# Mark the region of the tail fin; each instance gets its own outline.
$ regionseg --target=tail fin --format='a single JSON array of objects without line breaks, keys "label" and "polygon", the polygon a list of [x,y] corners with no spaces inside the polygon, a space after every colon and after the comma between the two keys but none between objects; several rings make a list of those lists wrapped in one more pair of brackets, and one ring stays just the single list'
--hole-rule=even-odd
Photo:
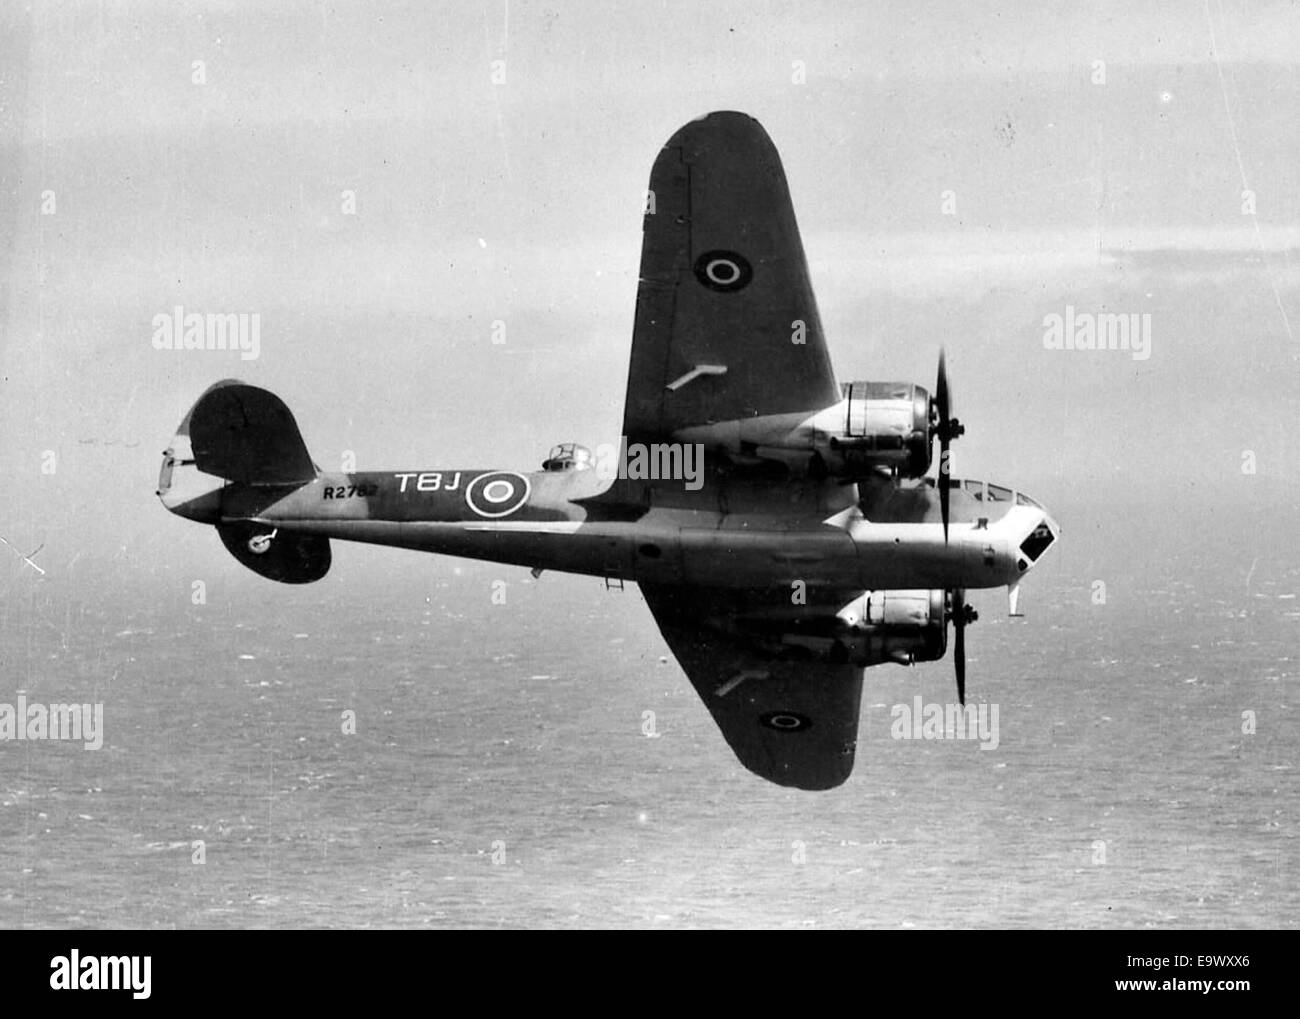
[{"label": "tail fin", "polygon": [[292,414],[282,400],[269,391],[228,379],[216,383],[204,392],[181,424],[178,434],[188,434],[197,470],[232,481],[252,485],[302,484],[314,480],[318,472],[310,457]]},{"label": "tail fin", "polygon": [[[168,511],[216,527],[226,548],[245,566],[267,578],[286,583],[307,583],[326,575],[331,561],[329,541],[323,536],[283,533],[273,525],[254,519],[227,518],[222,497],[228,483],[261,487],[296,486],[311,482],[320,474],[308,452],[292,414],[280,398],[265,390],[233,380],[222,380],[205,391],[183,419],[170,447],[165,452],[157,493]],[[279,496],[268,492],[271,502]]]}]

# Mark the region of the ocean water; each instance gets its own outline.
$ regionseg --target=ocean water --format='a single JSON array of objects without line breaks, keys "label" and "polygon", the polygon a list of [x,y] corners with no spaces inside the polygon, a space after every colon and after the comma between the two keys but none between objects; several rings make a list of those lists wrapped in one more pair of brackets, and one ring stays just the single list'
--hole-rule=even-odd
[{"label": "ocean water", "polygon": [[[892,706],[954,699],[950,662],[867,671],[856,771],[846,786],[821,794],[779,789],[741,769],[665,647],[636,588],[607,593],[600,582],[365,548],[337,554],[335,573],[308,589],[284,589],[231,566],[208,584],[206,605],[191,605],[189,581],[170,571],[138,591],[9,576],[1,622],[4,653],[0,701],[103,701],[106,736],[102,750],[49,741],[0,743],[0,927],[174,927],[1296,927],[1296,717],[1286,689],[1296,682],[1300,568],[1286,559],[1232,556],[1230,544],[1205,556],[1097,559],[1099,544],[1064,516],[1065,542],[1025,585],[1023,621],[1008,619],[1000,592],[972,595],[983,617],[968,633],[971,700],[999,706],[1000,742],[892,739]],[[506,580],[504,605],[493,602],[495,580]],[[344,733],[344,712],[355,712],[355,734]],[[1103,604],[1092,578],[1107,577]]]}]

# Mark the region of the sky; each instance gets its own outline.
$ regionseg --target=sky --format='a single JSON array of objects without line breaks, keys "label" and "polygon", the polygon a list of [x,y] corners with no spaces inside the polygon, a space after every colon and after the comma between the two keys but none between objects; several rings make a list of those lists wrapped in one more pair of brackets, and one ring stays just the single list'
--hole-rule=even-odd
[{"label": "sky", "polygon": [[[1208,1],[1133,4],[581,3],[130,3],[5,5],[0,17],[0,387],[0,535],[58,577],[147,582],[160,563],[201,564],[226,553],[156,504],[158,458],[190,404],[214,380],[233,376],[277,392],[293,409],[315,460],[335,470],[349,450],[363,468],[537,467],[555,441],[617,442],[631,338],[644,192],[656,152],[679,125],[713,109],[743,109],[763,122],[783,158],[838,378],[932,382],[939,348],[946,345],[958,412],[969,430],[954,451],[954,472],[1019,487],[1054,508],[1068,536],[1106,518],[1131,546],[1183,540],[1222,507],[1295,505],[1300,223],[1300,12],[1294,4]],[[261,354],[154,350],[152,320],[173,308],[261,315]],[[1046,349],[1045,319],[1071,313],[1150,315],[1150,355]],[[17,558],[0,568],[0,591],[31,581]]]}]

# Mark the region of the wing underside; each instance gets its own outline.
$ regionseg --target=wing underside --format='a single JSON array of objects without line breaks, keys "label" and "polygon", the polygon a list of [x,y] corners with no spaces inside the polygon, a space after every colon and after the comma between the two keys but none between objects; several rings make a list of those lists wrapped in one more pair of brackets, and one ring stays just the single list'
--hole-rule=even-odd
[{"label": "wing underside", "polygon": [[624,433],[632,442],[664,439],[680,428],[763,415],[817,410],[837,403],[839,394],[825,343],[785,177],[777,151],[758,121],[741,113],[717,112],[685,125],[665,146],[653,166],[644,233],[633,347],[625,408]]},{"label": "wing underside", "polygon": [[725,633],[706,623],[715,612],[734,610],[734,605],[719,606],[716,593],[669,586],[640,585],[663,636],[741,763],[753,772],[777,784],[811,790],[826,790],[842,784],[853,771],[863,675],[862,668],[807,658],[788,658],[768,653],[749,640]]},{"label": "wing underside", "polygon": [[[682,429],[761,416],[818,411],[839,401],[784,172],[772,141],[753,117],[719,111],[685,125],[668,141],[653,165],[645,219],[639,287],[623,431],[628,443],[668,442]],[[786,644],[761,620],[782,612],[773,590],[723,593],[711,589],[642,584],[642,591],[667,642],[743,766],[772,782],[805,789],[829,789],[844,783],[853,769],[862,683],[862,669],[829,661]],[[704,505],[725,515],[749,510],[822,518],[852,503],[855,492],[825,483],[796,485],[782,472],[741,475],[707,460],[702,491],[681,491],[681,482],[645,482],[654,505]]]}]

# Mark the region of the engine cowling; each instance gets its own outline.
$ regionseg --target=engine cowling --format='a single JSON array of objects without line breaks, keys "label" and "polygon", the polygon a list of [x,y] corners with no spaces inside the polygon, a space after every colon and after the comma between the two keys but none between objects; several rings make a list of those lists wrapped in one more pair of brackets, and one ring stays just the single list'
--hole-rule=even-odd
[{"label": "engine cowling", "polygon": [[912,383],[856,381],[842,385],[844,399],[836,409],[835,420],[818,422],[827,427],[817,449],[830,475],[849,479],[863,478],[882,469],[894,470],[902,477],[921,477],[929,470],[934,430],[930,393],[923,387]]},{"label": "engine cowling", "polygon": [[842,628],[840,639],[854,664],[867,665],[891,661],[903,664],[942,659],[946,649],[946,595],[943,589],[865,591],[836,614]]},{"label": "engine cowling", "polygon": [[837,663],[850,663],[863,667],[890,662],[902,664],[942,659],[946,651],[947,595],[943,589],[899,590],[866,591],[837,611],[831,606],[786,605],[742,613],[724,613],[702,620],[703,625],[737,636],[775,656],[805,655]]}]

